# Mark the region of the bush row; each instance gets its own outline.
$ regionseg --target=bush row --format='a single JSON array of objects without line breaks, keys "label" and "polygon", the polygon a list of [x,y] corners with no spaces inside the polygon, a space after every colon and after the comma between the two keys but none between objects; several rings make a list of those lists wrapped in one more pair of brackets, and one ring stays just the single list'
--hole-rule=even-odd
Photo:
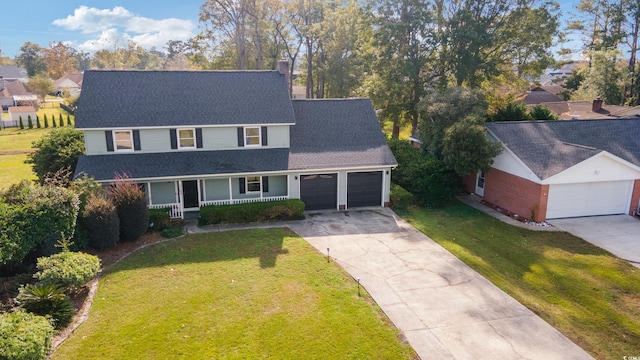
[{"label": "bush row", "polygon": [[285,220],[295,220],[304,219],[304,203],[298,199],[291,199],[281,201],[261,202],[232,205],[219,205],[205,206],[200,208],[199,225],[203,225],[229,223],[242,223],[272,221]]}]

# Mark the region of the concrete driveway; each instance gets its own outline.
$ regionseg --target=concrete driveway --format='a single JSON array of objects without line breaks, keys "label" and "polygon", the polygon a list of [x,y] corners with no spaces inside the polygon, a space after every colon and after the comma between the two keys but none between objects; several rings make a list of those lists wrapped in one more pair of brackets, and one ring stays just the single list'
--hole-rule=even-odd
[{"label": "concrete driveway", "polygon": [[363,285],[382,309],[400,330],[422,359],[591,359],[592,357],[532,312],[495,286],[430,239],[396,216],[390,209],[377,209],[309,214],[306,220],[286,224],[294,231],[303,237],[323,254],[327,254],[327,247],[331,257]]},{"label": "concrete driveway", "polygon": [[627,215],[614,215],[612,216],[602,216],[548,220],[551,224],[560,229],[570,233],[610,252],[620,258],[631,262],[640,268],[640,220]]}]

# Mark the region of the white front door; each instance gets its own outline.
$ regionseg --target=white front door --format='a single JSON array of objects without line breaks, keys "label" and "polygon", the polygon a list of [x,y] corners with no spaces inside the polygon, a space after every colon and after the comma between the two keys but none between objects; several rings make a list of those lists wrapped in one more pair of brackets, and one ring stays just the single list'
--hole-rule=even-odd
[{"label": "white front door", "polygon": [[485,175],[483,171],[478,171],[477,174],[476,188],[475,193],[480,196],[484,196],[485,180]]}]

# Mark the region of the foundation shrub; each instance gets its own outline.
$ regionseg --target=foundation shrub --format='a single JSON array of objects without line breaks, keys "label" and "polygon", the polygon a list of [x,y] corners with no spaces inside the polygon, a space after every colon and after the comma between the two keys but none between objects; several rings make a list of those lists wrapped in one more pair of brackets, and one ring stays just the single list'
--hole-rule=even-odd
[{"label": "foundation shrub", "polygon": [[49,351],[51,344],[50,340],[54,333],[54,328],[45,317],[29,313],[22,310],[12,312],[0,313],[0,359],[30,360],[35,359],[44,359]]},{"label": "foundation shrub", "polygon": [[304,203],[298,199],[289,199],[289,200],[229,205],[207,206],[200,208],[199,225],[217,224],[226,223],[240,223],[259,222],[289,220],[299,220],[304,218]]}]

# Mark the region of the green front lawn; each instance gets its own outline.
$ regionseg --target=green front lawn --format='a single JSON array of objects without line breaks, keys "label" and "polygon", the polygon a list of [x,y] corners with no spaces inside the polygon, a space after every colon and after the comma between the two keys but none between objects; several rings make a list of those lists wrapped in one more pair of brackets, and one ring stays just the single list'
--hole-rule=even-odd
[{"label": "green front lawn", "polygon": [[402,217],[541,317],[597,359],[620,359],[624,356],[637,356],[640,352],[640,270],[623,261],[617,259],[607,252],[567,233],[534,231],[511,226],[463,204],[456,204],[443,209],[433,210],[414,208],[398,213]]},{"label": "green front lawn", "polygon": [[327,263],[326,259],[302,239],[286,229],[259,229],[251,230],[193,235],[143,249],[111,268],[101,279],[89,317],[54,354],[53,359],[162,359],[166,358],[207,359],[233,358],[242,359],[272,358],[277,359],[372,359],[416,358],[414,351],[399,339],[399,333],[365,292],[359,297],[355,282],[333,262]]}]

